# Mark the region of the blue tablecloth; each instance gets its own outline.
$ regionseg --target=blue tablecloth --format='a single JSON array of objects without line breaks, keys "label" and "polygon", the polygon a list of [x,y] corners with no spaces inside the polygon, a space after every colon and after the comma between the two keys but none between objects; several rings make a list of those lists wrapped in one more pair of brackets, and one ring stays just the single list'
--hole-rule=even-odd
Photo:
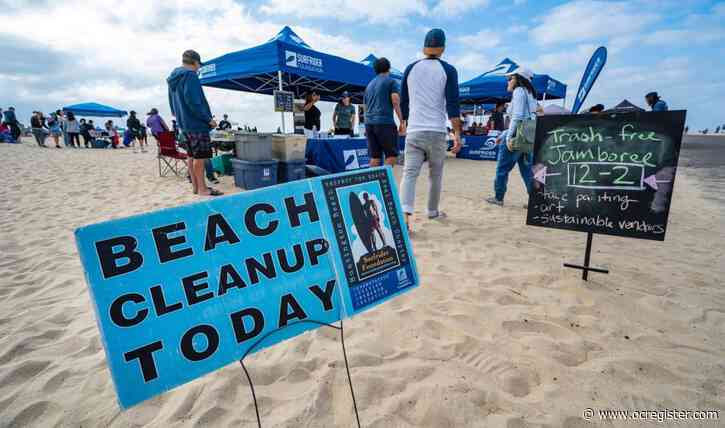
[{"label": "blue tablecloth", "polygon": [[463,147],[456,157],[458,158],[478,160],[496,160],[499,146],[495,146],[495,140],[499,133],[495,133],[484,136],[463,136]]},{"label": "blue tablecloth", "polygon": [[[369,167],[370,158],[368,151],[366,138],[347,138],[345,139],[308,139],[306,147],[306,162],[324,169],[331,173],[335,173]],[[398,149],[402,152],[404,145],[405,138],[401,136]]]},{"label": "blue tablecloth", "polygon": [[[370,158],[368,151],[366,138],[348,138],[346,139],[308,139],[306,147],[306,162],[324,169],[331,173],[335,173],[369,167]],[[494,143],[497,134],[489,136],[464,136],[462,150],[457,154],[458,158],[481,160],[496,160],[498,147]],[[401,153],[405,150],[405,136],[400,136],[399,149]],[[450,147],[453,142],[449,142]]]}]

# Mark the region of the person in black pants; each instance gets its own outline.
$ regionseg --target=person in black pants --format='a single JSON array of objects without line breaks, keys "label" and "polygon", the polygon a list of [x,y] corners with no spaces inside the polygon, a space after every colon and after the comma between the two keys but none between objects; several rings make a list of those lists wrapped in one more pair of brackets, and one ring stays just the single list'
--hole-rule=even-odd
[{"label": "person in black pants", "polygon": [[137,153],[136,143],[138,140],[143,152],[143,148],[141,140],[141,124],[139,120],[136,115],[136,111],[130,111],[129,116],[126,123],[127,127],[127,132],[130,132],[131,138],[131,144],[134,153]]},{"label": "person in black pants", "polygon": [[68,142],[67,144],[73,147],[81,148],[80,137],[80,123],[76,119],[74,113],[69,110],[66,114],[66,126],[65,130],[68,137]]},{"label": "person in black pants", "polygon": [[47,147],[44,142],[46,137],[48,134],[48,130],[41,112],[35,111],[32,116],[30,121],[31,125],[31,131],[36,140],[37,144],[41,147]]}]

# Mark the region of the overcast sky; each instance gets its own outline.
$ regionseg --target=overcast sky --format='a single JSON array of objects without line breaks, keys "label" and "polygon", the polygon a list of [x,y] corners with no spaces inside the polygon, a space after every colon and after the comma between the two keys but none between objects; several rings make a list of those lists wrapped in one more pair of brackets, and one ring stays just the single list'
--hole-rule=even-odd
[{"label": "overcast sky", "polygon": [[[673,109],[687,109],[689,127],[700,129],[725,123],[722,107],[725,96],[725,2],[690,0],[577,1],[401,0],[263,0],[259,1],[207,0],[180,0],[167,2],[99,0],[88,1],[0,0],[0,107],[16,106],[21,121],[27,123],[31,110],[49,111],[78,102],[94,101],[144,113],[154,106],[168,116],[166,77],[179,62],[183,49],[194,48],[206,59],[266,42],[287,24],[314,49],[359,61],[370,53],[388,57],[396,68],[403,69],[420,51],[425,33],[431,27],[442,27],[448,35],[446,59],[458,68],[461,81],[478,76],[506,57],[568,84],[569,107],[588,59],[596,47],[603,44],[609,51],[608,63],[584,106],[601,103],[609,107],[625,98],[642,106],[644,93],[657,90]],[[233,121],[271,131],[280,124],[270,96],[206,89],[214,114],[229,113]],[[323,124],[331,122],[331,104],[323,107]]]}]

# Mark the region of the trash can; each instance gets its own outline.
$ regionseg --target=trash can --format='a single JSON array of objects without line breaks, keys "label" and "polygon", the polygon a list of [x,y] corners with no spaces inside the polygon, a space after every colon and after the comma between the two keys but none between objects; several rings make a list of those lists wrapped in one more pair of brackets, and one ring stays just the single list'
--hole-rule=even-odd
[{"label": "trash can", "polygon": [[277,184],[278,160],[249,161],[238,159],[231,159],[234,173],[234,180],[237,187],[243,188],[249,190],[265,187]]}]

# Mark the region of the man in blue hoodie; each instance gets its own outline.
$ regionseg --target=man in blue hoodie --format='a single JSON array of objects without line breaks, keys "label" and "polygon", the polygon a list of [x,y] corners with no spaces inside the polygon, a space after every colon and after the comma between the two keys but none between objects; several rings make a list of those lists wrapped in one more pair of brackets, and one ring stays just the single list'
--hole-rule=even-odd
[{"label": "man in blue hoodie", "polygon": [[209,132],[216,127],[216,123],[213,119],[209,106],[201,86],[197,73],[201,65],[201,57],[195,50],[186,50],[182,56],[182,66],[175,68],[167,79],[169,91],[169,102],[172,113],[176,118],[179,127],[185,138],[187,151],[190,159],[189,168],[194,194],[218,196],[223,193],[207,186],[205,180],[205,162],[212,157],[212,149]]}]

